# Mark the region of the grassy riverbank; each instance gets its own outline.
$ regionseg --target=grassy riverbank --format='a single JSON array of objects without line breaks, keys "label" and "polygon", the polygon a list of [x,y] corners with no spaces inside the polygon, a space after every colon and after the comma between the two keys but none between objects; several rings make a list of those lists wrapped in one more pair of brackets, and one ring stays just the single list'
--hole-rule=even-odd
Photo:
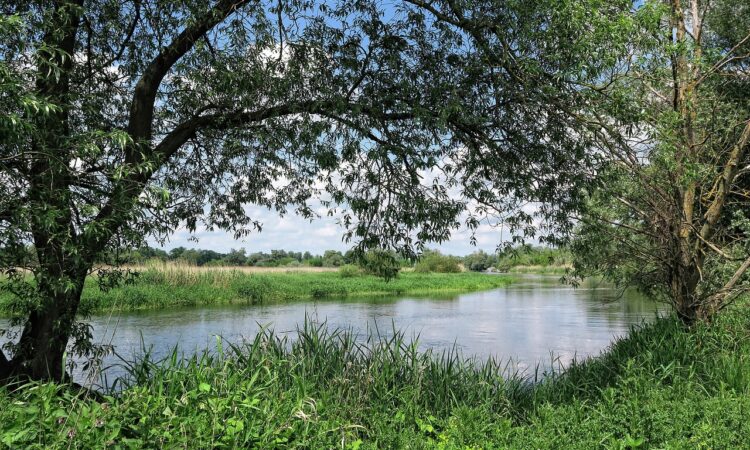
[{"label": "grassy riverbank", "polygon": [[356,346],[350,334],[313,329],[303,330],[293,346],[267,335],[240,349],[225,347],[220,352],[181,362],[176,357],[160,363],[145,362],[133,367],[133,385],[102,403],[76,397],[56,385],[30,385],[13,394],[0,388],[0,442],[7,447],[100,448],[108,444],[127,448],[156,447],[225,448],[240,447],[277,448],[536,448],[742,448],[750,439],[750,314],[746,306],[725,312],[713,323],[688,331],[672,318],[642,328],[614,344],[602,357],[586,361],[532,387],[517,376],[506,380],[502,364],[476,364],[453,353],[438,355],[420,352],[401,337]]},{"label": "grassy riverbank", "polygon": [[[442,293],[454,293],[490,289],[506,285],[512,281],[511,277],[471,273],[446,274],[405,272],[389,282],[374,276],[350,273],[344,274],[334,271],[248,271],[225,269],[209,269],[168,267],[163,269],[149,268],[141,272],[133,281],[105,292],[99,289],[96,279],[88,278],[82,297],[82,309],[89,311],[121,311],[164,308],[180,306],[241,303],[254,304],[317,299],[374,296],[419,295]],[[8,293],[0,297],[0,311],[5,309],[2,305],[9,300]]]},{"label": "grassy riverbank", "polygon": [[508,269],[505,273],[514,274],[534,274],[557,275],[563,275],[572,270],[572,265],[519,265],[518,266],[514,266]]}]

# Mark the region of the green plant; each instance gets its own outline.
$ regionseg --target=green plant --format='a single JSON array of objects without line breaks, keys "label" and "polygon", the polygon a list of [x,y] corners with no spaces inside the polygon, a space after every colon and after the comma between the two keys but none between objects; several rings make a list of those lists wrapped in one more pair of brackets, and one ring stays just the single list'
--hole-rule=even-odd
[{"label": "green plant", "polygon": [[145,359],[121,362],[128,371],[101,400],[60,385],[33,383],[0,390],[0,448],[97,448],[113,445],[142,448],[165,447],[215,448],[226,447],[289,448],[514,448],[742,448],[750,439],[747,412],[750,408],[750,312],[745,305],[720,314],[713,323],[686,328],[674,315],[631,330],[630,336],[617,340],[602,356],[575,362],[568,368],[536,379],[526,377],[538,372],[516,373],[497,360],[478,361],[464,358],[455,347],[442,352],[419,351],[419,345],[396,330],[363,338],[348,330],[329,329],[308,321],[293,335],[264,331],[249,342],[237,346],[220,339],[212,350],[182,359],[178,348],[161,360]]},{"label": "green plant", "polygon": [[351,264],[347,264],[339,267],[338,273],[341,278],[350,278],[358,276],[362,274],[362,270],[359,266]]},{"label": "green plant", "polygon": [[456,273],[461,272],[461,266],[458,258],[451,256],[443,255],[438,251],[425,251],[415,266],[415,271],[419,273],[427,273],[431,272],[442,273]]}]

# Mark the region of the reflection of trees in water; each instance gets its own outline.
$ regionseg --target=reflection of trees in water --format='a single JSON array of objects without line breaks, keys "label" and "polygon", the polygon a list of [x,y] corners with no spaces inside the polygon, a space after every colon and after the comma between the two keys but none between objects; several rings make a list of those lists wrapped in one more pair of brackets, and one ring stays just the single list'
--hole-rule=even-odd
[{"label": "reflection of trees in water", "polygon": [[605,318],[609,323],[614,323],[623,326],[627,326],[632,323],[635,316],[648,320],[653,319],[657,313],[664,311],[666,306],[648,298],[633,288],[624,289],[618,288],[600,281],[594,280],[586,283],[587,292],[585,305],[585,312],[592,320]]}]

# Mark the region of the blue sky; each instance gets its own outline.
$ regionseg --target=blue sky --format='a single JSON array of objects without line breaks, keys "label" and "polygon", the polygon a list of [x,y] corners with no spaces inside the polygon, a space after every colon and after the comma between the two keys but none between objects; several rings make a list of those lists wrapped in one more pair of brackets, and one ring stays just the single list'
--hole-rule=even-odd
[{"label": "blue sky", "polygon": [[[351,246],[342,241],[343,230],[336,222],[335,218],[325,217],[311,221],[291,214],[281,218],[276,213],[263,208],[249,206],[247,210],[251,217],[260,221],[263,225],[263,230],[252,234],[241,240],[235,240],[230,232],[198,230],[193,236],[197,238],[198,242],[190,241],[191,234],[184,229],[178,229],[163,248],[168,249],[180,246],[191,248],[209,249],[220,252],[226,252],[233,248],[244,248],[249,252],[267,251],[274,249],[301,251],[309,251],[316,254],[322,254],[324,250],[331,249],[345,251]],[[501,231],[485,225],[477,229],[477,247],[470,245],[470,232],[464,227],[453,233],[452,239],[439,245],[433,244],[428,247],[440,249],[442,252],[457,255],[464,255],[480,249],[492,253],[501,239]]]}]

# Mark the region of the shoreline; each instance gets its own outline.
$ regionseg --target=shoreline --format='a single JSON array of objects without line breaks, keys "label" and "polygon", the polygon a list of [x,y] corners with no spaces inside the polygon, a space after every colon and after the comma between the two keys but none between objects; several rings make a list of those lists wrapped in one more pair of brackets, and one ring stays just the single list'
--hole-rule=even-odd
[{"label": "shoreline", "polygon": [[[81,302],[80,311],[82,315],[113,312],[144,311],[175,307],[221,305],[249,305],[272,304],[334,299],[342,300],[358,298],[401,296],[407,295],[424,296],[438,294],[458,294],[493,289],[509,285],[516,279],[511,275],[499,275],[470,272],[454,273],[427,273],[403,272],[397,278],[387,281],[372,275],[343,276],[339,272],[331,271],[260,272],[247,273],[242,271],[205,269],[201,270],[168,270],[148,269],[140,274],[135,280],[105,292],[100,290],[95,279],[87,279]],[[8,317],[4,305],[8,298],[7,294],[0,298],[0,317]]]}]

